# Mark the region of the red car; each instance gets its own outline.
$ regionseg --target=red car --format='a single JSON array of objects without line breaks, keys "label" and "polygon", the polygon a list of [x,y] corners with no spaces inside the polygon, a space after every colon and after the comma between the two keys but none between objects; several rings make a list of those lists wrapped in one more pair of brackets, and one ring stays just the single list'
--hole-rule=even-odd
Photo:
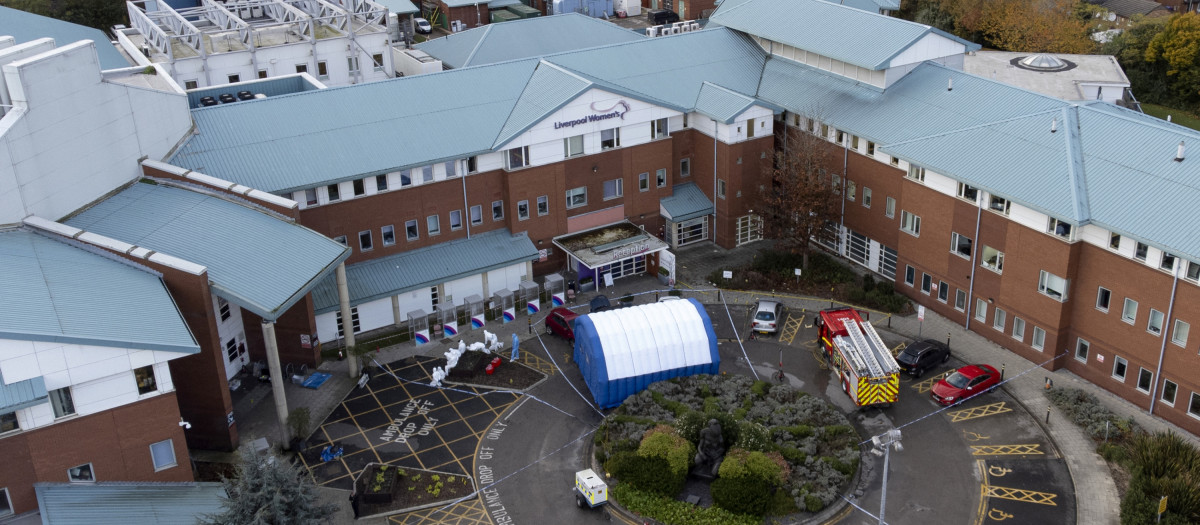
[{"label": "red car", "polygon": [[549,335],[557,335],[566,339],[573,345],[574,341],[573,322],[579,315],[567,308],[560,307],[552,310],[549,315],[545,318],[546,333]]},{"label": "red car", "polygon": [[1000,373],[992,366],[984,364],[963,366],[934,385],[930,390],[931,398],[942,405],[950,405],[965,399],[970,398],[996,387],[1001,381]]}]

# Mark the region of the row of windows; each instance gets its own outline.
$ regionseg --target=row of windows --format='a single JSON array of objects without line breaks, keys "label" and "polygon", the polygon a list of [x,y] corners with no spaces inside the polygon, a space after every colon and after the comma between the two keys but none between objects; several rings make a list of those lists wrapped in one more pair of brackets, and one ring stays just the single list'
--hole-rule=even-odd
[{"label": "row of windows", "polygon": [[[327,61],[317,61],[317,68],[318,79],[326,81],[329,77]],[[383,54],[372,54],[373,70],[376,72],[384,71]],[[357,56],[347,57],[348,70],[351,74],[359,72],[359,61]],[[185,89],[190,90],[198,88],[198,80],[184,80]],[[308,72],[308,63],[295,64],[295,69],[296,73],[304,73]],[[231,84],[241,82],[240,74],[228,74],[227,81]],[[257,71],[257,79],[264,79],[269,78],[268,69],[261,69]]]},{"label": "row of windows", "polygon": [[[441,234],[440,214],[426,216],[426,235],[433,237]],[[420,239],[420,230],[418,220],[407,220],[404,225],[404,230],[407,241],[416,241]],[[374,249],[374,239],[372,230],[358,232],[359,247],[361,251],[366,252]],[[396,238],[393,224],[381,227],[381,238],[384,246],[392,246],[396,244]],[[463,225],[461,210],[453,210],[448,213],[450,231],[456,231],[462,229]],[[504,204],[502,200],[492,201],[491,207],[492,221],[500,221],[504,219]],[[474,205],[469,208],[471,225],[479,225],[483,223],[482,205]],[[548,196],[543,195],[538,197],[536,201],[539,217],[549,214],[548,201]],[[529,200],[518,201],[518,219],[523,220],[529,219]],[[333,240],[348,246],[346,236],[336,236]]]},{"label": "row of windows", "polygon": [[[428,165],[418,168],[403,169],[397,172],[400,188],[408,187],[417,183],[424,184],[434,182],[434,166]],[[360,197],[366,195],[368,185],[373,185],[376,192],[384,192],[391,189],[388,174],[383,174],[352,181],[351,190],[354,197]],[[328,201],[332,203],[342,200],[341,185],[336,183],[325,186]],[[445,178],[453,178],[458,176],[458,160],[443,162]],[[316,206],[319,202],[317,188],[304,189],[306,206]],[[477,169],[477,157],[469,157],[466,161],[468,173],[475,173]]]},{"label": "row of windows", "polygon": [[[930,295],[936,290],[938,302],[948,303],[950,287],[945,281],[939,280],[935,286],[932,274],[922,272],[920,289],[923,294]],[[1011,334],[1014,339],[1024,342],[1026,330],[1026,321],[1019,317],[1014,316]],[[1007,312],[998,307],[993,310],[992,327],[997,330],[1004,331],[1007,323]],[[1042,328],[1034,326],[1032,331],[1031,346],[1038,351],[1043,351],[1046,333]],[[981,298],[976,298],[976,303],[974,311],[974,318],[981,322],[987,322],[988,302]],[[967,301],[967,292],[960,288],[955,290],[954,308],[959,311],[966,311]],[[910,265],[906,265],[904,283],[911,286],[916,286],[916,269]]]},{"label": "row of windows", "polygon": [[[524,168],[531,164],[529,145],[512,148],[504,151],[505,167],[509,170]],[[582,134],[563,138],[563,158],[569,158],[585,154],[585,135]],[[620,128],[611,128],[600,131],[600,150],[603,151],[616,148],[621,146],[620,133]],[[662,118],[649,122],[651,140],[668,137],[669,133],[668,118]],[[686,127],[687,118],[684,114],[684,127]]]},{"label": "row of windows", "polygon": [[[1172,328],[1171,341],[1178,346],[1186,347],[1190,329],[1190,324],[1180,319],[1175,319]],[[1133,325],[1137,323],[1137,318],[1139,305],[1136,300],[1126,297],[1122,306],[1121,321]],[[1161,335],[1164,327],[1164,314],[1160,311],[1150,308],[1147,324],[1147,331],[1156,336]],[[1112,299],[1112,291],[1103,287],[1098,287],[1096,304],[1096,308],[1105,313],[1109,312]]]}]

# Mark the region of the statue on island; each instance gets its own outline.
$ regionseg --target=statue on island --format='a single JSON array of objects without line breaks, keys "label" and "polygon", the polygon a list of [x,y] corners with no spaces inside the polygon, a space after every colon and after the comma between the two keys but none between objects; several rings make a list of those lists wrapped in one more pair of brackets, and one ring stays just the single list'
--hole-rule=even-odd
[{"label": "statue on island", "polygon": [[702,477],[715,478],[723,459],[725,451],[720,423],[715,419],[711,419],[706,428],[701,431],[696,455],[694,459],[695,466],[693,473]]}]

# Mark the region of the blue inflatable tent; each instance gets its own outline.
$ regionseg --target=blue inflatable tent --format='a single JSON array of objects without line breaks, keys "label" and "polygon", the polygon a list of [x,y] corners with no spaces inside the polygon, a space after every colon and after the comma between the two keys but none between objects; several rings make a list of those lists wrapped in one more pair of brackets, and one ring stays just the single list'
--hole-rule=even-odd
[{"label": "blue inflatable tent", "polygon": [[609,408],[620,405],[626,397],[638,393],[652,383],[679,376],[718,373],[720,361],[715,333],[710,319],[701,304],[694,299],[661,302],[585,315],[576,319],[574,327],[575,341],[574,357],[598,407]]}]

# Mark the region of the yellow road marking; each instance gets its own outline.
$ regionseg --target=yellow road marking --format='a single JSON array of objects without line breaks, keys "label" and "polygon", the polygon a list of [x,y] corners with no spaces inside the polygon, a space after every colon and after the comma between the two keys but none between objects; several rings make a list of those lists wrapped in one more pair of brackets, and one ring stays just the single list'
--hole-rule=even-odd
[{"label": "yellow road marking", "polygon": [[803,323],[803,315],[799,318],[794,317],[789,313],[779,337],[779,341],[784,344],[791,345],[799,330]]},{"label": "yellow road marking", "polygon": [[972,454],[976,456],[991,455],[1043,455],[1044,453],[1040,448],[1041,444],[1014,444],[1010,445],[974,445],[970,446]]},{"label": "yellow road marking", "polygon": [[999,509],[992,508],[988,511],[987,516],[990,519],[996,521],[1003,521],[1014,517],[1014,514],[1009,514]]},{"label": "yellow road marking", "polygon": [[980,418],[1013,411],[1007,407],[1006,402],[1000,402],[972,408],[954,411],[947,413],[951,418],[951,422],[959,422]]},{"label": "yellow road marking", "polygon": [[972,442],[981,440],[990,439],[990,436],[985,436],[975,432],[968,431],[964,431],[964,436],[967,440]]},{"label": "yellow road marking", "polygon": [[916,390],[920,393],[927,393],[931,389],[933,385],[953,372],[953,370],[949,370],[930,378],[917,383],[912,384],[912,388]]},{"label": "yellow road marking", "polygon": [[984,485],[984,497],[988,497],[1053,506],[1058,506],[1054,500],[1058,494],[1006,487],[990,485]]}]

